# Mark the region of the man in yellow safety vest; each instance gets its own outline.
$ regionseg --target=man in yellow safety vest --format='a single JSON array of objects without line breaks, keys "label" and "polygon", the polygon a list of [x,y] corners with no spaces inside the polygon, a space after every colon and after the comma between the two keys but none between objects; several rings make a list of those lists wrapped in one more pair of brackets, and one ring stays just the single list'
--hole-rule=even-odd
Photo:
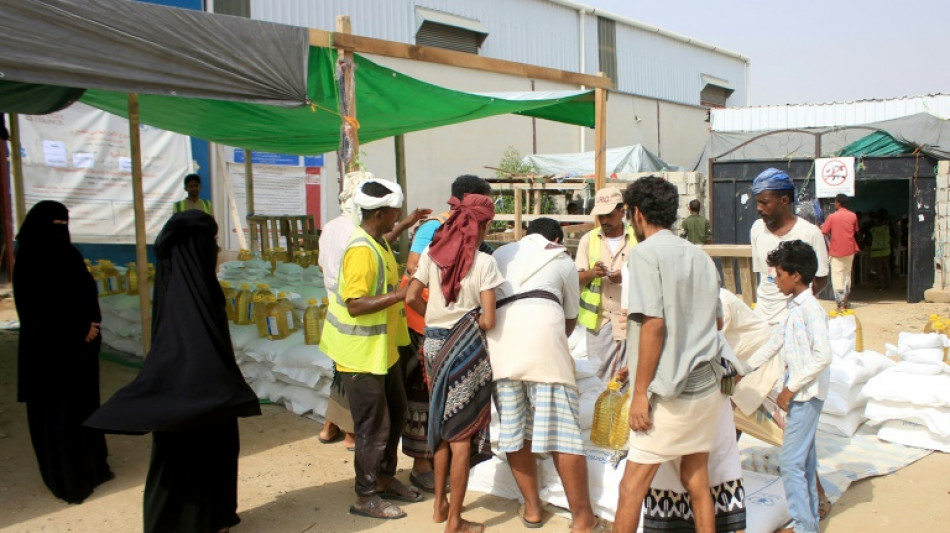
[{"label": "man in yellow safety vest", "polygon": [[392,230],[401,213],[403,194],[397,183],[373,179],[363,183],[354,195],[355,204],[363,211],[361,225],[355,228],[345,251],[338,279],[338,292],[330,295],[328,310],[320,347],[335,363],[352,415],[356,437],[354,465],[356,477],[356,501],[350,508],[350,513],[381,519],[402,518],[405,513],[387,500],[415,502],[423,498],[416,487],[407,487],[394,477],[397,464],[397,447],[406,422],[407,403],[397,347],[410,343],[403,304],[407,289],[400,288],[397,262],[384,235]]},{"label": "man in yellow safety vest", "polygon": [[585,234],[579,242],[575,262],[578,271],[581,292],[578,323],[586,329],[588,357],[599,363],[598,377],[606,381],[624,366],[622,362],[626,335],[626,317],[621,309],[621,288],[622,274],[630,250],[637,242],[632,227],[624,223],[623,197],[620,188],[607,187],[596,192],[595,205],[591,213],[599,223],[599,227]]},{"label": "man in yellow safety vest", "polygon": [[187,198],[177,202],[173,205],[173,213],[178,213],[191,209],[200,210],[214,217],[211,201],[199,197],[202,188],[201,177],[197,174],[187,174],[183,180],[184,184],[184,188],[187,193]]}]

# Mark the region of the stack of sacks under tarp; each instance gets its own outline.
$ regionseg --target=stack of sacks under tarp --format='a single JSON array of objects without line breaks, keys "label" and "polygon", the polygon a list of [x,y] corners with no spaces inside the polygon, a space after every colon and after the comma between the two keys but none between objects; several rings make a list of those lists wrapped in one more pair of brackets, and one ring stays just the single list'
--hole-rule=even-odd
[{"label": "stack of sacks under tarp", "polygon": [[239,289],[241,283],[251,283],[260,281],[269,276],[271,268],[270,263],[258,259],[246,261],[233,261],[222,263],[218,268],[218,278],[223,281],[230,281],[234,287]]},{"label": "stack of sacks under tarp", "polygon": [[139,295],[134,295],[121,294],[102,297],[99,301],[102,318],[101,323],[101,332],[103,343],[112,349],[139,357],[143,356],[141,317]]},{"label": "stack of sacks under tarp", "polygon": [[836,317],[829,320],[829,338],[832,349],[832,361],[830,367],[830,388],[819,419],[819,428],[827,432],[850,438],[865,421],[864,409],[868,399],[863,390],[864,385],[873,377],[894,364],[882,354],[868,350],[861,352],[855,351],[856,325],[854,315]]},{"label": "stack of sacks under tarp", "polygon": [[258,337],[256,325],[240,326],[231,324],[231,335],[237,361],[243,375],[259,398],[282,404],[297,415],[304,415],[322,420],[325,413],[329,396],[333,363],[317,346],[304,344],[303,331],[297,331],[285,339],[273,340]]},{"label": "stack of sacks under tarp", "polygon": [[863,391],[870,399],[866,407],[865,416],[875,424],[881,424],[878,437],[882,440],[920,448],[950,452],[950,368],[944,362],[944,336],[933,333],[928,334],[903,332],[899,334],[898,346],[888,346],[888,351],[900,357],[900,362],[869,381]]}]

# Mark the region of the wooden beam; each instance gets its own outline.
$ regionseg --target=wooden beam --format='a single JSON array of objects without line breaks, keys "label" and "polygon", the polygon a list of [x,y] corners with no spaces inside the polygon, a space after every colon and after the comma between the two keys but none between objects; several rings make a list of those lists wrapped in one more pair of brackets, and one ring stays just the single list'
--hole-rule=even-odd
[{"label": "wooden beam", "polygon": [[[6,163],[8,157],[6,140],[0,138],[0,212],[2,216],[0,222],[3,227],[3,239],[2,243],[3,255],[2,260],[5,265],[8,282],[12,282],[13,277],[14,257],[13,211],[14,207],[10,189],[11,183],[9,167]],[[4,115],[0,112],[0,127],[2,127]],[[13,150],[20,150],[14,146]]]},{"label": "wooden beam", "polygon": [[[407,175],[407,169],[405,153],[405,144],[404,135],[400,134],[394,137],[396,176],[396,180],[402,189],[404,198],[408,198]],[[400,235],[398,250],[401,261],[405,262],[408,258],[410,244],[407,230]],[[408,205],[406,209],[408,214]]]},{"label": "wooden beam", "polygon": [[[359,137],[357,115],[355,83],[353,55],[353,50],[335,43],[338,53],[338,70],[340,61],[343,60],[343,87],[353,89],[345,91],[339,95],[340,114],[344,117],[341,126],[341,148],[344,139],[350,139],[350,156],[345,162],[345,173],[360,171],[359,160]],[[336,20],[336,31],[333,35],[346,36],[351,35],[351,22],[348,15],[337,15]],[[347,125],[351,131],[351,135],[346,135]],[[352,118],[354,122],[347,123],[346,117]]]},{"label": "wooden beam", "polygon": [[148,281],[148,262],[146,248],[146,239],[144,197],[142,178],[142,160],[141,153],[139,99],[137,93],[128,93],[128,115],[130,134],[132,173],[132,181],[135,233],[136,263],[137,274],[140,281],[138,285],[139,300],[141,309],[141,327],[142,333],[143,355],[147,357],[151,342],[151,316],[150,293]]},{"label": "wooden beam", "polygon": [[595,88],[595,190],[603,189],[606,183],[606,140],[607,90],[603,88]]},{"label": "wooden beam", "polygon": [[738,245],[716,244],[710,245],[702,245],[700,246],[706,253],[712,257],[752,257],[752,250],[751,245]]},{"label": "wooden beam", "polygon": [[516,190],[514,196],[514,216],[513,214],[515,240],[520,240],[522,233],[522,220],[523,212],[522,191],[520,190]]},{"label": "wooden beam", "polygon": [[353,35],[349,33],[331,32],[310,28],[310,45],[315,46],[342,49],[352,52],[369,54],[441,64],[514,76],[531,79],[537,79],[596,88],[608,89],[612,86],[609,78],[578,73],[497,59],[433,47],[413,45]]},{"label": "wooden beam", "polygon": [[[253,175],[253,167],[252,154],[251,150],[244,149],[245,181],[246,211],[246,217],[254,216],[255,205]],[[249,230],[250,241],[248,249],[252,252],[255,251],[257,242],[257,235],[253,227],[249,226]]]},{"label": "wooden beam", "polygon": [[17,114],[10,114],[11,158],[13,177],[15,210],[17,223],[17,228],[21,225],[26,215],[24,185],[21,146],[19,120]]}]

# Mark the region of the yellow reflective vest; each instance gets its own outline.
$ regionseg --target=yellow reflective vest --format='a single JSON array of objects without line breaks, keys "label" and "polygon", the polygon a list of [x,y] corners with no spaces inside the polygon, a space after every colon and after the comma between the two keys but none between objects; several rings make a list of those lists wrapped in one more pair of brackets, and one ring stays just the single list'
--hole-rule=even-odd
[{"label": "yellow reflective vest", "polygon": [[[578,312],[578,323],[590,330],[596,330],[600,314],[600,308],[602,296],[602,278],[594,278],[580,293],[580,304]],[[593,269],[595,264],[600,260],[600,253],[602,246],[601,230],[597,228],[589,233],[588,253],[589,269]],[[637,240],[632,227],[625,224],[625,233],[632,244],[636,244]]]},{"label": "yellow reflective vest", "polygon": [[[342,267],[338,279],[339,294],[328,294],[328,310],[319,347],[340,367],[377,375],[385,375],[388,370],[390,336],[394,334],[396,347],[409,344],[408,331],[402,302],[398,302],[400,319],[395,331],[389,331],[388,316],[390,309],[384,308],[376,312],[354,317],[349,314],[346,304],[342,300],[346,281]],[[347,250],[354,247],[365,246],[373,250],[376,261],[377,282],[368,296],[375,296],[393,291],[398,281],[398,267],[394,256],[388,244],[381,245],[358,225],[347,246]]]},{"label": "yellow reflective vest", "polygon": [[[184,211],[188,209],[188,205],[187,200],[182,200],[175,203],[173,207],[173,215]],[[210,201],[206,199],[200,199],[201,210],[207,214],[212,215],[212,206]]]}]

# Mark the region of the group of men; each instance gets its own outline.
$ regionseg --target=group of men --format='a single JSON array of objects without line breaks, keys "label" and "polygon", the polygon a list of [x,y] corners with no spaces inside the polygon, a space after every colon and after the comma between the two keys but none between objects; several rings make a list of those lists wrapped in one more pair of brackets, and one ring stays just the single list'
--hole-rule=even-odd
[{"label": "group of men", "polygon": [[[628,379],[631,388],[629,452],[621,486],[614,531],[636,531],[653,479],[661,465],[677,460],[677,477],[689,495],[688,512],[678,511],[698,531],[716,531],[717,524],[744,529],[744,511],[723,522],[714,502],[708,469],[710,452],[723,429],[721,380],[724,376],[720,333],[723,315],[717,270],[711,258],[691,242],[672,233],[680,198],[675,186],[660,177],[641,178],[624,189],[610,187],[597,191],[592,214],[599,226],[582,237],[572,266],[559,223],[547,218],[533,221],[524,240],[501,247],[494,255],[505,282],[494,289],[499,300],[540,290],[556,295],[556,316],[550,317],[551,301],[523,300],[532,303],[499,310],[496,327],[486,335],[490,358],[507,383],[495,383],[494,400],[502,417],[503,449],[525,502],[519,513],[525,527],[540,527],[543,520],[534,452],[552,451],[573,515],[572,531],[598,531],[606,528],[591,511],[583,446],[572,437],[580,433],[573,362],[565,340],[578,324],[586,330],[588,357],[596,361],[598,377]],[[431,492],[431,450],[424,450],[426,418],[435,415],[426,409],[424,374],[417,363],[424,333],[417,315],[408,328],[403,304],[407,289],[389,244],[404,230],[429,216],[430,210],[417,210],[400,222],[403,195],[398,185],[360,173],[348,176],[341,197],[344,214],[327,225],[321,244],[321,260],[330,293],[330,306],[321,347],[334,361],[355,436],[356,500],[350,512],[380,518],[399,518],[406,514],[389,500],[412,502],[422,500],[418,487]],[[756,312],[773,324],[781,324],[790,299],[775,286],[775,268],[764,258],[783,241],[800,239],[814,248],[819,266],[812,285],[816,292],[824,286],[829,267],[821,230],[792,214],[794,187],[787,174],[771,169],[755,180],[754,191],[760,218],[751,230],[755,270],[761,274]],[[418,229],[407,268],[410,276],[436,229],[454,214],[448,210]],[[454,206],[468,194],[488,195],[488,184],[474,176],[460,176],[453,185]],[[408,487],[395,478],[399,438],[415,462]],[[725,511],[741,509],[741,480],[734,480]],[[703,242],[709,242],[708,224],[692,220],[687,231]],[[464,522],[446,525],[446,531],[481,531],[480,524]],[[532,434],[536,418],[557,420],[543,435]],[[564,385],[576,394],[545,399],[553,384]],[[512,358],[525,359],[513,370]]]}]

